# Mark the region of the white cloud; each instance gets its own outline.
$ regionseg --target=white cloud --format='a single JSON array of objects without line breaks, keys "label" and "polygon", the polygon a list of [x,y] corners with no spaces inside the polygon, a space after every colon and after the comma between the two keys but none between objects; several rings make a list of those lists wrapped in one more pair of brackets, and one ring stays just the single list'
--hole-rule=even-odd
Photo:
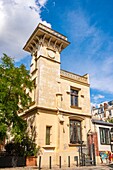
[{"label": "white cloud", "polygon": [[33,0],[25,1],[27,0],[0,0],[0,55],[1,57],[3,53],[5,53],[10,56],[14,57],[18,60],[19,60],[25,56],[26,54],[22,49],[27,40],[39,22],[42,22],[48,26],[50,27],[52,26],[45,21],[42,21],[40,14],[41,12],[42,6],[43,8],[47,1],[48,0],[41,0],[37,1]]},{"label": "white cloud", "polygon": [[91,110],[93,107],[97,108],[98,106],[98,104],[96,103],[92,103],[91,101]]},{"label": "white cloud", "polygon": [[88,73],[90,74],[90,78],[91,88],[97,89],[102,91],[107,92],[113,93],[113,68],[112,70],[113,62],[113,37],[110,37],[109,33],[106,33],[102,30],[96,26],[98,24],[92,24],[91,21],[91,16],[87,16],[81,9],[78,10],[73,12],[73,11],[68,14],[68,23],[69,27],[67,28],[69,33],[72,40],[70,41],[74,42],[74,45],[71,44],[71,49],[70,58],[72,58],[72,61],[76,61],[70,63],[71,67],[71,71],[75,72],[78,71],[78,74],[83,74]]},{"label": "white cloud", "polygon": [[100,94],[97,95],[92,95],[93,100],[97,101],[98,99],[102,99],[106,97]]},{"label": "white cloud", "polygon": [[56,3],[54,0],[53,5],[55,8]]},{"label": "white cloud", "polygon": [[91,102],[91,107],[99,107],[101,105],[99,104],[103,102],[100,102],[100,99],[105,99],[105,96],[100,94],[94,95],[93,93],[91,96],[93,102]]},{"label": "white cloud", "polygon": [[45,6],[45,5],[47,1],[48,0],[38,0],[38,2],[40,5],[41,6]]}]

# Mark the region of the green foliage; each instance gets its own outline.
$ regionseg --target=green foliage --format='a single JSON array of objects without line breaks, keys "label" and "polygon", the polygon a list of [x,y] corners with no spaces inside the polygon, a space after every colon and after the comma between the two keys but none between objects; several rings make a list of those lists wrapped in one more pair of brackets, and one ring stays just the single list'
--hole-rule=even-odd
[{"label": "green foliage", "polygon": [[5,146],[6,152],[7,153],[10,155],[26,156],[37,156],[37,154],[40,150],[40,147],[39,146],[37,147],[33,140],[27,136],[25,136],[20,143],[18,142],[14,142],[14,141],[9,143]]},{"label": "green foliage", "polygon": [[7,127],[4,123],[0,122],[0,141],[2,142],[4,140],[4,136],[6,136]]},{"label": "green foliage", "polygon": [[18,66],[20,67],[15,67],[13,59],[4,54],[5,55],[1,58],[0,67],[0,140],[3,140],[4,137],[6,137],[6,132],[10,130],[10,132],[14,135],[17,140],[21,140],[27,127],[26,122],[20,117],[19,117],[17,113],[19,109],[23,110],[29,107],[29,105],[31,101],[31,99],[28,94],[25,93],[25,88],[29,89],[31,92],[33,85],[32,87],[32,82],[30,79],[29,71],[27,70],[26,69],[24,65]]},{"label": "green foliage", "polygon": [[113,123],[113,118],[109,118],[108,117],[107,122],[112,123]]}]

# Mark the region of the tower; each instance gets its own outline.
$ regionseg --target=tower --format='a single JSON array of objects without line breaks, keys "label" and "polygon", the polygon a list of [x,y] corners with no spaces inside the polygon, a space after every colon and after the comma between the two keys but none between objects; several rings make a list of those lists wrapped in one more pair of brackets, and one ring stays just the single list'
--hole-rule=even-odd
[{"label": "tower", "polygon": [[46,25],[39,24],[30,37],[25,45],[23,49],[28,52],[31,53],[32,59],[30,69],[30,73],[34,82],[35,86],[34,94],[32,94],[32,99],[35,103],[35,105],[37,105],[40,107],[44,107],[55,108],[57,107],[56,102],[56,96],[59,91],[60,75],[60,54],[62,50],[68,46],[69,42],[68,42],[66,37],[63,35],[45,26]]}]

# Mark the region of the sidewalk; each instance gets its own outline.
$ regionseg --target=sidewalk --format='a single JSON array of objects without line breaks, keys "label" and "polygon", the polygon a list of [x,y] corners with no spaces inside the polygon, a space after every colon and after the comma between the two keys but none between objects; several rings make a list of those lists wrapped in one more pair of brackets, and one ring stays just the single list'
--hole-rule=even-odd
[{"label": "sidewalk", "polygon": [[[110,165],[100,165],[98,166],[90,166],[76,167],[69,167],[71,168],[67,167],[61,167],[63,168],[56,167],[52,167],[52,169],[51,170],[113,170],[113,166],[112,164],[110,168]],[[38,167],[16,167],[14,168],[0,168],[0,170],[36,170],[37,169],[38,170]],[[41,168],[41,170],[50,170],[49,168]]]}]

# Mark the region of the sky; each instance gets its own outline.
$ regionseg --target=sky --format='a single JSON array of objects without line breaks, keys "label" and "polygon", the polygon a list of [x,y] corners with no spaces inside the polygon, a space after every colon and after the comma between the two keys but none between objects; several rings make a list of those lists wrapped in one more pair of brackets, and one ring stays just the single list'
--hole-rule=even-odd
[{"label": "sky", "polygon": [[15,59],[17,65],[21,64],[21,63],[25,64],[27,68],[29,68],[31,57],[27,52],[23,51],[23,48],[26,42],[36,27],[40,22],[63,34],[68,37],[68,41],[71,43],[61,54],[61,69],[63,69],[81,75],[88,73],[90,77],[90,95],[92,105],[96,105],[100,103],[113,100],[113,0],[50,0],[0,0],[0,56],[3,56],[3,52]]}]

